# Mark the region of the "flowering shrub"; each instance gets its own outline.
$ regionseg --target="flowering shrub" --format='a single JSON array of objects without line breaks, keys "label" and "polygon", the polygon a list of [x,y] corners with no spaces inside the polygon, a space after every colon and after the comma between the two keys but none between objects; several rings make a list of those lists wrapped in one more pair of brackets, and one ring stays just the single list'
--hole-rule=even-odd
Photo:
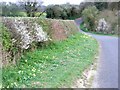
[{"label": "flowering shrub", "polygon": [[35,40],[39,42],[44,41],[48,41],[48,37],[46,32],[43,32],[43,30],[41,26],[36,23],[34,23],[35,27],[34,31],[35,29],[35,38],[36,36]]},{"label": "flowering shrub", "polygon": [[19,47],[23,49],[28,49],[32,43],[33,42],[40,42],[47,41],[48,39],[47,33],[43,31],[42,27],[33,21],[32,23],[30,20],[27,20],[22,18],[18,18],[16,19],[12,19],[12,21],[5,19],[4,21],[5,25],[7,23],[9,23],[9,25],[13,24],[12,25],[11,29],[7,24],[7,28],[8,26],[12,34],[14,40],[14,44],[16,42]]},{"label": "flowering shrub", "polygon": [[20,38],[18,38],[20,41],[20,47],[26,49],[28,49],[30,43],[31,44],[33,40],[33,39],[34,38],[30,37],[30,32],[26,30],[28,29],[26,29],[27,27],[26,23],[25,25],[23,21],[19,19],[20,20],[16,20],[16,18],[13,23],[15,30],[16,28],[16,32],[19,36],[20,34]]},{"label": "flowering shrub", "polygon": [[108,25],[104,18],[103,18],[99,20],[97,29],[96,29],[98,32],[103,31],[108,31],[109,26]]}]

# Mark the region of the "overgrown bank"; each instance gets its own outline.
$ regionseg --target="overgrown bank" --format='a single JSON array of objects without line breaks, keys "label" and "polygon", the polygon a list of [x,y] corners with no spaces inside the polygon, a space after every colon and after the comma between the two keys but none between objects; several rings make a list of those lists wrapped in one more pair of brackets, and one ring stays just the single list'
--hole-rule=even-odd
[{"label": "overgrown bank", "polygon": [[12,62],[14,65],[21,56],[23,54],[28,51],[33,51],[38,48],[40,47],[44,47],[55,41],[64,40],[69,36],[78,32],[78,28],[75,25],[74,21],[66,20],[67,21],[62,20],[48,19],[34,18],[30,18],[24,17],[26,18],[21,17],[17,18],[19,17],[14,18],[10,17],[4,17],[6,18],[2,18],[2,22],[0,30],[2,33],[1,38],[2,36],[3,46],[3,66],[7,65]]},{"label": "overgrown bank", "polygon": [[[2,87],[5,88],[19,88],[38,87],[47,88],[52,87],[50,88],[63,87],[70,87],[76,78],[78,78],[87,67],[94,62],[94,60],[95,56],[98,51],[98,44],[96,40],[91,37],[84,34],[79,33],[78,30],[79,30],[75,24],[74,21],[66,20],[57,20],[33,18],[4,18],[2,28],[3,32],[2,32],[4,56],[5,57],[5,55],[9,57],[9,58],[4,58],[3,62],[3,64],[7,64],[4,61],[8,62],[8,64],[11,62],[16,61],[14,65],[10,65],[6,67],[3,67],[2,72]],[[14,44],[14,39],[18,41]],[[9,62],[7,61],[5,60],[9,60]]]},{"label": "overgrown bank", "polygon": [[19,87],[23,88],[30,87],[42,87],[46,88],[66,87],[70,87],[74,80],[76,80],[89,65],[93,63],[95,56],[98,51],[98,45],[97,41],[89,36],[82,34],[78,33],[78,34],[70,36],[69,38],[64,41],[58,41],[51,45],[43,49],[38,49],[32,52],[29,52],[27,53],[21,58],[20,63],[17,64],[17,66],[12,66],[8,68],[4,68],[3,71],[3,87]]}]

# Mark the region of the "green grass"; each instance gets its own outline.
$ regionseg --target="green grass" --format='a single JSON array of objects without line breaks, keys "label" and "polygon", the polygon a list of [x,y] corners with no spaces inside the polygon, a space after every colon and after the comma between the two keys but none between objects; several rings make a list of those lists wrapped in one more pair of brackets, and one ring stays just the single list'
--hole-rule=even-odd
[{"label": "green grass", "polygon": [[[13,16],[16,17],[14,16],[19,17],[27,17],[27,13],[23,11],[19,11],[21,12],[16,12],[16,15]],[[39,17],[40,14],[43,12],[35,12],[35,17]],[[46,18],[46,13],[44,13],[40,16],[40,18]],[[8,14],[8,16],[9,16],[9,15]]]},{"label": "green grass", "polygon": [[85,28],[83,24],[80,24],[80,29],[86,32],[90,31],[86,28]]},{"label": "green grass", "polygon": [[105,35],[110,36],[118,37],[118,35],[114,34],[108,34],[100,32],[91,32],[93,31],[89,32],[95,34],[100,35],[104,35],[107,36]]},{"label": "green grass", "polygon": [[85,28],[83,24],[80,24],[80,29],[86,32],[92,33],[95,34],[102,35],[113,36],[117,37],[119,36],[115,34],[111,34],[100,32],[91,31],[86,28]]},{"label": "green grass", "polygon": [[[0,88],[2,88],[2,69],[0,67]],[[1,62],[0,61],[0,63],[1,63]]]},{"label": "green grass", "polygon": [[32,87],[51,88],[66,87],[70,87],[74,81],[75,80],[80,77],[82,73],[89,65],[93,63],[96,53],[98,53],[98,45],[97,41],[89,36],[79,33],[78,34],[70,36],[69,38],[64,41],[58,41],[43,49],[38,49],[32,52],[25,53],[27,54],[23,56],[22,57],[19,63],[15,66],[14,66],[3,68],[3,73],[2,71],[3,79],[3,87],[10,87],[25,88]]}]

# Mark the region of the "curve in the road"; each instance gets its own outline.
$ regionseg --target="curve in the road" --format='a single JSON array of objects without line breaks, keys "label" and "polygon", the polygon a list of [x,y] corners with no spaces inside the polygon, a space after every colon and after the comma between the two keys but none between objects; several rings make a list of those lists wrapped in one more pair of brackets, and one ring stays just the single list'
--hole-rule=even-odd
[{"label": "curve in the road", "polygon": [[[118,37],[107,36],[103,35],[99,35],[88,33],[85,34],[87,34],[91,35],[93,37],[99,42],[100,46],[100,53],[98,62],[97,71],[97,72],[93,81],[92,89],[93,88],[118,88],[118,39],[119,41]],[[79,24],[81,21],[81,19],[76,19],[75,21],[79,29],[79,25],[81,24]],[[80,32],[84,33],[86,33],[82,31],[81,29]]]},{"label": "curve in the road", "polygon": [[101,47],[99,48],[101,49],[100,52],[100,56],[98,62],[97,75],[96,73],[95,78],[93,83],[93,87],[98,88],[118,88],[118,39],[117,37],[107,36],[97,35],[91,34],[93,37],[97,39],[100,44]]}]

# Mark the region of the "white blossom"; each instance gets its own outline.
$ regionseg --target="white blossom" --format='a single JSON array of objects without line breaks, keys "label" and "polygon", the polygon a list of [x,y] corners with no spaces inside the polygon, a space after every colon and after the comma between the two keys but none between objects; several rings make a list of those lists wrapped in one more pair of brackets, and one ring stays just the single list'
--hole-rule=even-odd
[{"label": "white blossom", "polygon": [[[20,18],[18,20],[18,18],[14,20],[13,25],[14,23],[14,28],[16,29],[16,33],[20,35],[19,41],[20,39],[20,45],[19,46],[24,49],[28,49],[32,43],[34,41],[38,42],[47,41],[48,39],[47,33],[43,31],[43,28],[39,25],[36,23],[31,23],[33,24],[27,23],[29,24],[25,23],[24,24],[24,20]],[[28,21],[29,23],[29,20]]]},{"label": "white blossom", "polygon": [[36,23],[35,24],[35,29],[36,41],[40,42],[41,41],[47,41],[48,39],[47,33],[45,32],[43,32],[43,30],[41,26]]},{"label": "white blossom", "polygon": [[16,30],[17,33],[20,34],[21,38],[19,39],[21,40],[20,44],[21,48],[26,49],[28,49],[30,44],[31,44],[33,40],[32,39],[34,38],[30,37],[30,33],[28,32],[26,28],[27,28],[27,25],[25,24],[24,23],[21,19],[17,19],[17,21],[15,18],[14,26]]},{"label": "white blossom", "polygon": [[104,18],[103,18],[99,20],[98,24],[97,31],[107,31],[109,26],[108,25]]}]

